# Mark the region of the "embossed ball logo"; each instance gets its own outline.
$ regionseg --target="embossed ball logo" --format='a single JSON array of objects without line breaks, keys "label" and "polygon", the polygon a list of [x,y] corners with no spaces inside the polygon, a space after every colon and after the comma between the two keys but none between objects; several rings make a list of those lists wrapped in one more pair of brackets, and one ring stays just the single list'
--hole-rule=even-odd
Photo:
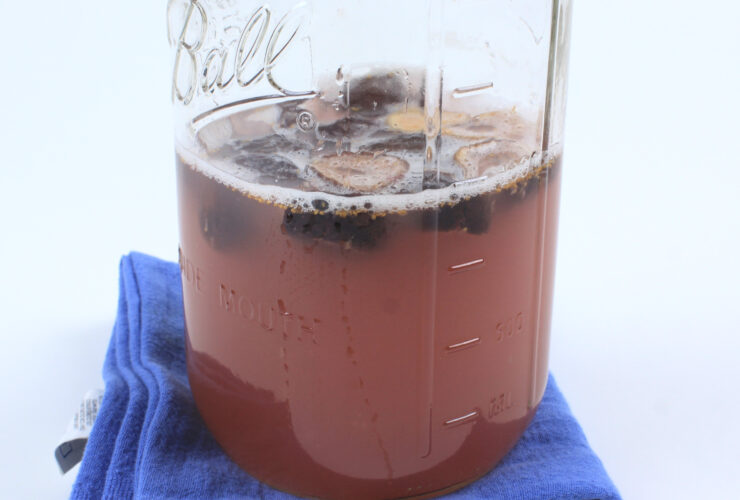
[{"label": "embossed ball logo", "polygon": [[235,85],[246,88],[266,79],[270,86],[283,96],[312,96],[315,92],[290,90],[281,84],[273,73],[283,54],[297,39],[310,14],[306,2],[300,2],[274,24],[275,16],[268,5],[259,5],[242,23],[232,20],[225,19],[221,30],[209,19],[208,2],[201,0],[169,0],[167,14],[169,43],[175,50],[172,81],[172,98],[185,105],[190,104],[198,92],[211,94]]}]

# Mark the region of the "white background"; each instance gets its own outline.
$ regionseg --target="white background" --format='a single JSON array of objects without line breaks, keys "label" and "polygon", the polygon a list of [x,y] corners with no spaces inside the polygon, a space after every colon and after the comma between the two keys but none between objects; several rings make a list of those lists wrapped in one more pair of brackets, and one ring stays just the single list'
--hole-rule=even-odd
[{"label": "white background", "polygon": [[[626,499],[730,498],[740,492],[740,393],[740,291],[740,163],[737,140],[740,111],[740,8],[736,2],[671,0],[576,1],[574,10],[569,111],[551,367],[585,432]],[[0,445],[0,498],[67,498],[72,479],[60,477],[51,453],[86,389],[103,386],[100,371],[116,309],[118,258],[133,249],[175,260],[177,237],[169,93],[170,58],[165,35],[165,0],[41,2],[0,0],[0,155]]]}]

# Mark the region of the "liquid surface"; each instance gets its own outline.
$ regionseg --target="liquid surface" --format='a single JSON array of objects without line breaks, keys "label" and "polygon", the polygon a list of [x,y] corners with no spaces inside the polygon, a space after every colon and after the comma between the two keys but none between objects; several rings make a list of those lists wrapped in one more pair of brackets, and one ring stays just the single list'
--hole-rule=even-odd
[{"label": "liquid surface", "polygon": [[[369,102],[364,133],[345,131],[356,124],[320,113],[315,102],[302,107],[258,110],[266,126],[255,125],[254,112],[214,123],[200,139],[206,154],[180,149],[178,159],[182,268],[187,329],[188,367],[192,391],[204,420],[226,452],[249,473],[268,484],[299,495],[326,498],[398,498],[425,494],[465,483],[491,469],[515,443],[534,414],[546,382],[560,166],[558,157],[532,156],[528,140],[514,136],[529,126],[511,110],[446,118],[447,146],[430,175],[426,137],[419,132],[418,113],[405,103],[378,107]],[[327,152],[300,146],[299,115],[310,108],[315,125],[343,128]]]}]

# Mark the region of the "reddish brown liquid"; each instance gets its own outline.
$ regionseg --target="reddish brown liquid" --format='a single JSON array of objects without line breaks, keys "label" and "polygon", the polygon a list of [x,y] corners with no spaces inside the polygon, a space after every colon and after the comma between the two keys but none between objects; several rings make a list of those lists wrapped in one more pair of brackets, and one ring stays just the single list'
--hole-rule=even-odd
[{"label": "reddish brown liquid", "polygon": [[395,498],[417,496],[460,486],[490,470],[509,451],[529,423],[545,390],[559,190],[559,162],[512,189],[489,195],[490,223],[485,231],[435,230],[440,213],[415,211],[383,216],[384,232],[372,248],[356,248],[345,243],[297,236],[285,230],[285,209],[259,202],[212,180],[179,161],[178,172],[181,230],[181,259],[186,317],[188,368],[193,395],[206,424],[227,453],[250,474],[272,486],[298,495],[334,499]]}]

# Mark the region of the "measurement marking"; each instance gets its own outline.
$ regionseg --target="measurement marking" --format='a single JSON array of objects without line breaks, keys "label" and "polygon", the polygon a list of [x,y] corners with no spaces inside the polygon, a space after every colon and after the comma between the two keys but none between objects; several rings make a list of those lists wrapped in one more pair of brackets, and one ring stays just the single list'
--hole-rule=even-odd
[{"label": "measurement marking", "polygon": [[475,184],[486,180],[490,177],[486,176],[481,176],[476,178],[468,179],[451,184],[453,188],[473,184]]},{"label": "measurement marking", "polygon": [[481,342],[481,338],[474,338],[463,342],[447,346],[447,350],[450,352],[453,352],[477,345]]},{"label": "measurement marking", "polygon": [[454,89],[452,95],[456,98],[460,98],[467,97],[480,94],[489,90],[493,88],[493,82],[488,82],[469,86],[461,87]]},{"label": "measurement marking", "polygon": [[461,264],[451,266],[447,269],[450,273],[454,273],[463,272],[482,266],[486,261],[482,258]]},{"label": "measurement marking", "polygon": [[480,415],[476,409],[475,411],[460,417],[449,420],[443,423],[446,426],[451,426],[459,424],[471,422]]}]

